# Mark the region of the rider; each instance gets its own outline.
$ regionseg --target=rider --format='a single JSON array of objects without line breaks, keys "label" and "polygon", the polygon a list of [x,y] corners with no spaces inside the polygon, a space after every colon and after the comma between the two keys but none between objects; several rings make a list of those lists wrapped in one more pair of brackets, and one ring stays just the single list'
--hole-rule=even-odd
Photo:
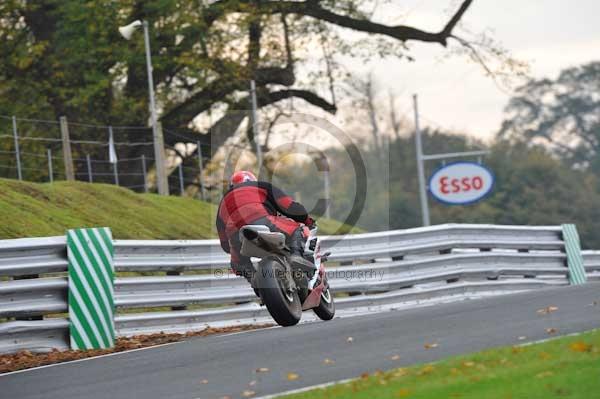
[{"label": "rider", "polygon": [[303,256],[305,241],[308,234],[308,229],[300,224],[310,227],[314,226],[314,221],[308,214],[304,206],[297,202],[290,196],[268,182],[258,180],[252,172],[246,171],[238,171],[233,174],[230,179],[229,189],[223,197],[220,203],[217,216],[216,224],[222,249],[231,255],[231,266],[234,272],[245,277],[249,282],[254,272],[250,258],[240,254],[241,243],[239,236],[239,232],[242,227],[250,224],[267,226],[270,231],[284,233],[286,237],[286,242],[291,252],[291,261],[314,268]]}]

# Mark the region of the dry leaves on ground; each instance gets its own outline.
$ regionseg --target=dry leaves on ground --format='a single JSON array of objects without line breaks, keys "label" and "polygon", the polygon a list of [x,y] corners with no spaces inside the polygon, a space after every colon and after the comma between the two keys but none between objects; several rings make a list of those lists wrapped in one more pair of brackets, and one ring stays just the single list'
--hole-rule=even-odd
[{"label": "dry leaves on ground", "polygon": [[88,350],[84,351],[72,350],[60,351],[56,350],[46,353],[35,353],[25,350],[12,354],[0,355],[0,374],[2,373],[57,363],[81,359],[113,353],[174,342],[177,342],[189,337],[196,337],[258,329],[272,326],[272,324],[265,324],[261,325],[249,325],[219,328],[212,328],[210,327],[200,331],[194,331],[183,334],[173,333],[161,333],[118,338],[115,344],[115,348],[98,350]]},{"label": "dry leaves on ground", "polygon": [[590,352],[593,346],[582,341],[576,341],[578,342],[574,342],[569,345],[569,349],[574,352]]},{"label": "dry leaves on ground", "polygon": [[425,345],[424,343],[424,348],[427,350],[432,349],[438,347],[438,343],[426,343]]},{"label": "dry leaves on ground", "polygon": [[558,307],[554,306],[550,306],[537,310],[538,315],[539,314],[548,314],[554,312],[558,310]]},{"label": "dry leaves on ground", "polygon": [[299,377],[300,376],[296,373],[291,372],[287,373],[287,380],[292,381],[297,380]]},{"label": "dry leaves on ground", "polygon": [[258,373],[269,372],[269,368],[264,367],[260,367],[255,370],[257,374]]}]

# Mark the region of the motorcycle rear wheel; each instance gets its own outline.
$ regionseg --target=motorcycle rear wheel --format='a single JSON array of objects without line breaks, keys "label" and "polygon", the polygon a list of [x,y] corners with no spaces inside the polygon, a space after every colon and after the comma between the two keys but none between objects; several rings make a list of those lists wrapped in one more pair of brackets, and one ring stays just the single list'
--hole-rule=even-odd
[{"label": "motorcycle rear wheel", "polygon": [[274,259],[265,259],[260,265],[257,279],[260,296],[270,314],[277,323],[282,326],[291,326],[298,323],[302,315],[302,308],[297,291],[288,292],[286,288],[285,280],[285,267]]}]

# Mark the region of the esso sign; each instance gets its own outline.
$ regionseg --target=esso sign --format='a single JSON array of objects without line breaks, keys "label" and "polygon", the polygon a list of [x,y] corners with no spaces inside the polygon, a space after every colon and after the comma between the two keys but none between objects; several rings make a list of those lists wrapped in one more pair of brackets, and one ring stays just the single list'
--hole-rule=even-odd
[{"label": "esso sign", "polygon": [[479,164],[472,162],[456,162],[445,166],[434,172],[429,181],[429,191],[437,200],[446,204],[469,204],[478,201],[490,193],[494,184],[494,177],[490,170]]}]

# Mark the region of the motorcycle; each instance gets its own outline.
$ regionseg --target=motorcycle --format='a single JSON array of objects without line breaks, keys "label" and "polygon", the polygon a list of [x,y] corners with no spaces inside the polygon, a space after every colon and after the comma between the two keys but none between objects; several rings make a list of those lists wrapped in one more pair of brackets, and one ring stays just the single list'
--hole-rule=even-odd
[{"label": "motorcycle", "polygon": [[312,309],[321,320],[329,320],[333,318],[335,313],[334,297],[331,293],[324,267],[324,263],[330,253],[321,254],[320,240],[317,236],[317,226],[311,229],[304,248],[304,258],[310,261],[312,267],[292,261],[290,250],[287,246],[285,235],[279,232],[271,232],[267,226],[259,225],[246,225],[240,230],[241,254],[249,257],[262,258],[255,267],[255,272],[251,280],[252,287],[259,296],[274,320],[281,326],[291,326],[296,324],[300,321],[303,311]]}]

